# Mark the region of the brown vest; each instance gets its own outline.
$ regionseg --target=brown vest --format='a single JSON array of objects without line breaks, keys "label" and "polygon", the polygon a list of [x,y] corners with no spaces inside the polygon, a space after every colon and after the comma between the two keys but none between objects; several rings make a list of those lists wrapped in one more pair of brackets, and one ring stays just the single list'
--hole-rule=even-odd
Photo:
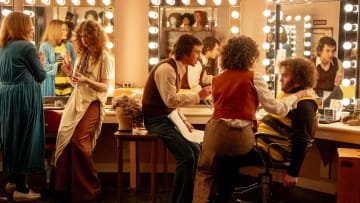
[{"label": "brown vest", "polygon": [[[324,91],[331,91],[333,90],[335,86],[334,83],[337,71],[338,71],[338,61],[334,56],[333,61],[334,62],[330,64],[330,67],[328,71],[325,71],[322,69],[320,63],[316,68],[316,69],[318,73],[318,77],[317,84],[315,88],[316,93],[318,93]],[[316,64],[316,57],[312,59],[315,64]]]},{"label": "brown vest", "polygon": [[166,106],[161,97],[159,91],[157,87],[154,79],[154,75],[157,69],[161,64],[166,63],[170,64],[173,68],[176,73],[177,77],[176,76],[176,81],[174,81],[174,85],[176,86],[176,92],[178,92],[180,88],[180,77],[177,71],[176,61],[172,58],[168,58],[160,62],[155,66],[149,74],[148,78],[145,85],[143,93],[142,106],[143,112],[145,117],[151,117],[163,115],[168,114],[174,110],[174,108],[170,108]]},{"label": "brown vest", "polygon": [[259,103],[256,90],[254,84],[254,72],[252,71],[231,70],[227,70],[215,77],[214,76],[212,85],[213,85],[212,91],[214,106],[214,112],[212,118],[226,118],[233,119],[252,120],[256,120],[255,114]]}]

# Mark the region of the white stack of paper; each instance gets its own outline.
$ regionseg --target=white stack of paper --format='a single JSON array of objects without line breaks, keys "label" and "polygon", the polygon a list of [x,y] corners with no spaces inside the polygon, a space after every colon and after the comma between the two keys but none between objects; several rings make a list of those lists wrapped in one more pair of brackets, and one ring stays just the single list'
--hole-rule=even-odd
[{"label": "white stack of paper", "polygon": [[181,134],[188,140],[192,142],[195,142],[200,144],[203,140],[204,135],[204,131],[195,129],[193,129],[191,133],[185,124],[180,117],[178,112],[176,108],[175,110],[171,112],[168,116],[173,123],[174,123]]}]

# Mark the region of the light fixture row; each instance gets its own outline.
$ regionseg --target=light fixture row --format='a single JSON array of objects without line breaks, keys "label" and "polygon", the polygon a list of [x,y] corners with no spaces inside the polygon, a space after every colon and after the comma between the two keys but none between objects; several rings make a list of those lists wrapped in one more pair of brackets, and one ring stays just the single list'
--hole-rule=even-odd
[{"label": "light fixture row", "polygon": [[186,6],[209,6],[209,4],[212,4],[216,6],[227,5],[234,6],[238,4],[239,2],[239,0],[197,0],[151,0],[151,5],[154,6],[166,5],[171,6],[179,5]]},{"label": "light fixture row", "polygon": [[[110,6],[112,2],[111,0],[25,0],[25,3],[31,5],[42,5],[47,6],[53,3],[58,5],[63,6],[70,3],[74,6],[84,6],[88,5],[89,6],[93,6],[97,5],[97,3],[103,4],[105,6]],[[2,0],[0,1],[4,1],[6,0]]]}]

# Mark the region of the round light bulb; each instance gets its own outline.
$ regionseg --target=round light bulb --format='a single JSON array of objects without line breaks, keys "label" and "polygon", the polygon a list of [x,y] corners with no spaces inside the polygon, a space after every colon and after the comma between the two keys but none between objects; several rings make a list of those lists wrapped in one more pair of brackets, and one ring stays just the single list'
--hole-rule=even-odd
[{"label": "round light bulb", "polygon": [[231,16],[233,17],[231,18],[237,19],[241,16],[240,15],[238,11],[232,11]]},{"label": "round light bulb", "polygon": [[267,26],[267,25],[263,27],[263,32],[265,33],[269,33],[271,30],[270,26]]},{"label": "round light bulb", "polygon": [[157,19],[159,16],[158,12],[154,11],[149,11],[148,16],[150,17],[148,18]]},{"label": "round light bulb", "polygon": [[149,59],[149,63],[150,65],[154,65],[158,63],[159,61],[159,59],[155,57],[153,57]]},{"label": "round light bulb", "polygon": [[234,34],[238,34],[240,30],[239,29],[237,26],[233,26],[232,28],[231,26],[231,33]]},{"label": "round light bulb", "polygon": [[352,24],[350,23],[345,23],[343,27],[345,31],[351,31],[352,28]]},{"label": "round light bulb", "polygon": [[343,43],[343,47],[346,51],[347,50],[351,49],[352,46],[351,42],[345,42]]},{"label": "round light bulb", "polygon": [[190,4],[190,0],[182,0],[182,3],[185,5],[189,5]]},{"label": "round light bulb", "polygon": [[342,99],[342,103],[344,106],[348,106],[350,103],[350,99],[348,98],[344,98]]},{"label": "round light bulb", "polygon": [[266,42],[262,44],[264,45],[262,46],[264,50],[265,49],[266,50],[270,48],[270,44]]},{"label": "round light bulb", "polygon": [[238,0],[229,0],[229,4],[232,5],[236,5],[237,1]]},{"label": "round light bulb", "polygon": [[346,87],[350,86],[350,80],[348,79],[343,79],[342,81],[342,85]]},{"label": "round light bulb", "polygon": [[267,58],[263,60],[263,65],[266,66],[270,65],[270,59],[267,59]]},{"label": "round light bulb", "polygon": [[213,0],[214,4],[217,5],[221,5],[221,2],[223,1],[219,0]]},{"label": "round light bulb", "polygon": [[348,60],[344,60],[343,62],[343,66],[346,70],[347,69],[351,67],[351,62]]},{"label": "round light bulb", "polygon": [[268,10],[264,10],[263,13],[263,14],[265,17],[269,17],[271,15],[271,11],[267,9]]},{"label": "round light bulb", "polygon": [[157,34],[159,32],[159,28],[155,26],[150,26],[149,29],[149,33],[152,34]]}]

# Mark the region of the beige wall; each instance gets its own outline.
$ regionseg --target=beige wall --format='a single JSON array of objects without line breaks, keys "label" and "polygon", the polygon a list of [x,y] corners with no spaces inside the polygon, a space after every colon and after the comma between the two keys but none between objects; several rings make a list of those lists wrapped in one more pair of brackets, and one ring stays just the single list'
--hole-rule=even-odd
[{"label": "beige wall", "polygon": [[266,7],[266,1],[242,0],[241,3],[240,7],[241,11],[241,34],[246,35],[251,37],[258,43],[261,53],[260,58],[255,68],[256,70],[261,72],[265,72],[264,67],[262,64],[262,60],[263,60],[265,56],[265,52],[262,48],[262,44],[264,43],[265,39],[265,35],[262,31],[263,26],[266,24],[266,20],[264,16],[262,14]]},{"label": "beige wall", "polygon": [[148,42],[148,0],[114,0],[115,8],[115,48],[115,67],[116,65],[115,79],[116,83],[122,83],[126,81],[132,82],[135,87],[142,87],[144,84],[147,77],[148,69],[147,70],[148,52],[147,44]]}]

